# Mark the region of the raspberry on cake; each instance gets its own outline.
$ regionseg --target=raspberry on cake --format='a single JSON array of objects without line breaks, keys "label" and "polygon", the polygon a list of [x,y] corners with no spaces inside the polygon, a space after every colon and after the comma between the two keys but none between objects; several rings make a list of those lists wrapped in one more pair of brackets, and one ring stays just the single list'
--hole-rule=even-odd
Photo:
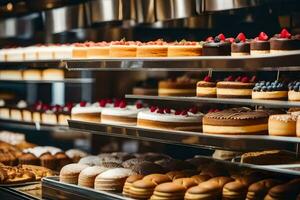
[{"label": "raspberry on cake", "polygon": [[150,41],[145,43],[140,43],[142,42],[137,43],[137,57],[167,57],[168,55],[168,47],[167,43],[162,40],[158,40],[154,41]]},{"label": "raspberry on cake", "polygon": [[202,47],[200,43],[199,42],[195,42],[183,40],[179,42],[170,43],[168,46],[168,57],[173,57],[190,56],[201,56],[202,54]]},{"label": "raspberry on cake", "polygon": [[230,38],[226,39],[227,38],[223,35],[225,34],[220,34],[214,38],[212,37],[208,37],[203,45],[203,56],[227,56],[231,55],[231,42],[234,40]]},{"label": "raspberry on cake", "polygon": [[102,58],[109,57],[110,45],[110,43],[103,41],[104,42],[99,42],[90,44],[89,48],[87,50],[87,58]]},{"label": "raspberry on cake", "polygon": [[197,108],[192,108],[187,110],[177,111],[166,108],[151,107],[149,110],[145,110],[138,113],[137,120],[137,126],[149,128],[159,129],[176,130],[182,130],[197,131],[201,130],[202,126],[202,118],[203,114],[199,112]]},{"label": "raspberry on cake", "polygon": [[300,83],[299,81],[295,81],[288,84],[289,91],[288,94],[288,100],[291,101],[300,101]]},{"label": "raspberry on cake", "polygon": [[299,50],[300,48],[300,39],[299,35],[293,36],[285,29],[282,29],[281,33],[276,35],[270,39],[270,52],[273,53],[281,53],[286,52],[292,50]]},{"label": "raspberry on cake", "polygon": [[161,96],[195,96],[196,92],[196,88],[195,87],[197,83],[197,80],[192,79],[185,76],[184,76],[176,79],[175,80],[171,79],[166,80],[162,81],[159,82],[158,91],[158,95]]},{"label": "raspberry on cake", "polygon": [[255,55],[266,54],[270,53],[270,41],[268,39],[268,35],[266,33],[262,32],[260,32],[260,34],[255,39],[251,40],[250,45],[250,51],[251,55]]},{"label": "raspberry on cake", "polygon": [[238,77],[234,79],[233,76],[228,76],[230,77],[225,78],[225,80],[220,82],[217,82],[217,97],[220,98],[251,98],[252,90],[255,84],[254,82],[255,82],[256,77],[254,76],[251,78],[250,78],[246,76],[238,76]]},{"label": "raspberry on cake", "polygon": [[252,99],[261,99],[280,100],[286,100],[288,97],[288,89],[287,85],[283,82],[277,80],[272,82],[268,81],[263,81],[256,83],[254,89],[253,87],[252,95]]},{"label": "raspberry on cake", "polygon": [[119,41],[115,41],[111,42],[110,47],[110,51],[109,53],[110,57],[136,57],[137,53],[137,42],[131,41],[126,41],[123,39]]},{"label": "raspberry on cake", "polygon": [[204,115],[203,120],[203,132],[209,134],[214,134],[237,135],[260,135],[268,133],[268,117],[269,117],[268,113],[261,110],[257,111],[245,108],[232,108],[234,109],[229,109],[221,111],[213,112],[207,113],[209,114]]},{"label": "raspberry on cake", "polygon": [[231,43],[231,56],[239,56],[250,55],[250,43],[248,42],[244,33],[239,33],[237,37],[235,38],[234,42]]},{"label": "raspberry on cake", "polygon": [[216,97],[217,93],[216,88],[216,83],[212,81],[212,77],[211,76],[207,76],[201,81],[197,82],[197,86],[196,93],[198,97]]}]

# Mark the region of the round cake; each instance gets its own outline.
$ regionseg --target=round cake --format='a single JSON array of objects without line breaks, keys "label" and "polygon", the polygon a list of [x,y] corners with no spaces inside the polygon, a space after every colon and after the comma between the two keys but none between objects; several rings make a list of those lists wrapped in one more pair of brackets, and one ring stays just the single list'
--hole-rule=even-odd
[{"label": "round cake", "polygon": [[203,50],[202,48],[203,54],[203,56],[227,56],[231,55],[231,45],[230,41],[226,39],[226,37],[222,34],[220,34],[214,38],[212,37],[207,38],[206,43],[203,44]]},{"label": "round cake", "polygon": [[250,80],[250,78],[246,76],[242,77],[240,76],[234,79],[232,76],[229,76],[223,81],[217,83],[217,97],[220,98],[251,98],[252,92],[252,88],[253,88],[255,84],[254,82],[256,77],[254,75]]},{"label": "round cake", "polygon": [[123,40],[119,41],[115,41],[111,42],[109,55],[111,56],[109,57],[136,57],[137,53],[137,47],[136,42],[132,41],[128,41]]},{"label": "round cake", "polygon": [[299,35],[293,36],[285,29],[283,29],[280,34],[276,34],[275,36],[270,39],[270,52],[273,53],[281,53],[293,50],[299,50],[300,48],[300,39]]},{"label": "round cake", "polygon": [[268,35],[263,32],[261,32],[258,37],[254,38],[256,39],[251,40],[250,45],[250,51],[251,55],[255,55],[266,54],[270,53],[270,41],[268,39]]},{"label": "round cake", "polygon": [[202,118],[203,114],[199,112],[197,108],[192,108],[188,110],[180,111],[171,110],[167,108],[164,109],[155,107],[151,107],[149,110],[145,110],[138,113],[137,122],[137,126],[142,127],[158,129],[168,129],[197,131],[201,130],[202,126]]},{"label": "round cake", "polygon": [[300,83],[299,81],[296,81],[289,83],[288,86],[289,89],[288,94],[288,100],[291,101],[300,101]]},{"label": "round cake", "polygon": [[138,43],[137,46],[137,57],[167,57],[168,55],[168,48],[167,43],[161,40],[156,40],[158,41],[152,41],[145,43]]},{"label": "round cake", "polygon": [[168,57],[175,57],[197,56],[201,56],[202,54],[202,47],[199,42],[194,42],[182,40],[183,41],[171,43],[168,46]]},{"label": "round cake", "polygon": [[150,78],[146,80],[138,82],[133,88],[133,94],[136,95],[153,95],[157,96],[158,92],[158,81],[155,79]]},{"label": "round cake", "polygon": [[87,56],[88,44],[86,43],[75,43],[74,45],[73,43],[72,58],[75,58],[80,59],[87,58]]},{"label": "round cake", "polygon": [[198,97],[216,97],[217,94],[216,89],[216,83],[214,82],[212,82],[212,80],[211,76],[207,76],[201,81],[197,82],[197,86],[196,93]]},{"label": "round cake", "polygon": [[277,115],[270,115],[268,125],[269,135],[280,136],[296,136],[296,121],[297,117],[296,115],[286,114],[281,114]]},{"label": "round cake", "polygon": [[191,79],[187,77],[180,77],[175,80],[169,79],[170,80],[161,81],[159,82],[158,91],[158,95],[161,96],[195,96],[196,92],[196,87],[197,81],[193,79]]},{"label": "round cake", "polygon": [[250,55],[250,44],[247,40],[245,35],[243,34],[245,33],[239,33],[237,37],[235,39],[233,43],[231,43],[231,56],[241,56]]},{"label": "round cake", "polygon": [[254,111],[250,109],[244,108],[235,108],[231,109],[225,110],[218,112],[213,112],[206,114],[203,118],[203,133],[214,134],[237,135],[260,135],[268,133],[268,114],[263,111]]},{"label": "round cake", "polygon": [[261,99],[280,100],[287,100],[288,96],[288,88],[286,84],[277,80],[272,82],[268,81],[262,81],[258,83],[256,83],[254,89],[253,87],[252,95],[252,99]]}]

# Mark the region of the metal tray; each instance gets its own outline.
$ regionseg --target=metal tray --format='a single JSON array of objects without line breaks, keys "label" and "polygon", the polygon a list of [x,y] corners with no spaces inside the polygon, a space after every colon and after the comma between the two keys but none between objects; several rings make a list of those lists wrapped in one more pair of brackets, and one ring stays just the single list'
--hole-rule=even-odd
[{"label": "metal tray", "polygon": [[25,186],[35,184],[40,183],[40,181],[33,181],[29,182],[20,183],[6,184],[0,184],[0,187],[14,187]]}]

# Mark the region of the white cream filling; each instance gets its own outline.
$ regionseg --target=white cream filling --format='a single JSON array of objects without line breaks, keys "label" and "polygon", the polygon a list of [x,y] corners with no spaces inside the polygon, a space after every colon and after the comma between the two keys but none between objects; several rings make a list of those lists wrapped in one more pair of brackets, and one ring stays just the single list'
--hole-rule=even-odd
[{"label": "white cream filling", "polygon": [[240,89],[224,88],[217,88],[217,95],[240,95],[251,96],[252,92],[252,89]]},{"label": "white cream filling", "polygon": [[114,108],[104,108],[102,111],[102,115],[119,116],[124,116],[130,118],[136,118],[138,113],[145,109],[137,109],[136,106],[127,106],[124,108],[118,108],[120,107]]},{"label": "white cream filling", "polygon": [[216,87],[197,87],[197,91],[196,89],[197,94],[202,94],[211,95],[215,95],[216,93]]},{"label": "white cream filling", "polygon": [[86,106],[82,107],[78,104],[76,106],[72,108],[71,113],[72,114],[76,114],[93,113],[101,113],[104,108],[113,107],[113,104],[106,104],[105,107],[100,107],[98,102],[96,102],[91,105],[92,104],[87,104]]}]

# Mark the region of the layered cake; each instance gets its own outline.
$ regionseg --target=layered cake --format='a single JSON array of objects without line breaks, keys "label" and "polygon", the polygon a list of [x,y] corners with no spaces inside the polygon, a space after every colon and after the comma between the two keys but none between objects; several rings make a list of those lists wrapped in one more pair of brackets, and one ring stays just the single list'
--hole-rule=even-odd
[{"label": "layered cake", "polygon": [[9,48],[11,49],[7,49],[6,52],[6,61],[23,61],[24,59],[24,49],[22,48]]},{"label": "layered cake", "polygon": [[296,123],[297,117],[296,115],[286,114],[281,114],[277,115],[272,115],[269,117],[269,121],[268,125],[269,135],[280,136],[296,136]]},{"label": "layered cake", "polygon": [[226,39],[226,37],[222,34],[220,34],[214,38],[212,37],[207,38],[206,43],[203,44],[203,48],[202,50],[203,56],[227,56],[231,55],[231,44],[230,40]]},{"label": "layered cake", "polygon": [[300,48],[300,39],[299,35],[293,36],[285,29],[281,29],[283,30],[279,33],[281,34],[276,34],[275,36],[270,39],[270,52],[273,53],[281,53],[293,50],[299,50]]},{"label": "layered cake", "polygon": [[202,45],[200,44],[201,43],[182,40],[183,41],[178,42],[170,43],[168,47],[168,57],[173,57],[190,56],[201,56],[202,54]]},{"label": "layered cake", "polygon": [[245,35],[243,34],[245,33],[239,33],[237,37],[235,39],[233,43],[231,43],[231,56],[241,56],[250,55],[250,44],[247,40]]},{"label": "layered cake", "polygon": [[106,42],[99,42],[91,44],[87,50],[87,58],[102,58],[109,57],[110,45],[110,43]]},{"label": "layered cake", "polygon": [[5,80],[22,80],[23,78],[23,72],[20,70],[1,70],[0,73],[0,79]]},{"label": "layered cake", "polygon": [[270,41],[268,39],[268,35],[266,33],[262,32],[260,32],[260,34],[250,42],[250,51],[251,55],[255,55],[266,54],[270,53]]},{"label": "layered cake", "polygon": [[137,47],[136,42],[132,41],[128,41],[123,40],[119,41],[115,41],[111,42],[109,55],[111,56],[109,57],[136,57],[137,53]]},{"label": "layered cake", "polygon": [[139,57],[167,57],[168,55],[168,47],[167,43],[162,40],[158,40],[156,41],[152,41],[144,43],[138,43],[137,46],[137,52],[136,56]]},{"label": "layered cake", "polygon": [[54,105],[56,106],[49,106],[47,110],[44,111],[46,112],[41,113],[41,122],[44,124],[49,124],[54,125],[58,123],[58,118],[57,114],[62,111],[62,107],[58,105]]},{"label": "layered cake", "polygon": [[28,70],[24,70],[23,73],[23,79],[26,80],[42,80],[42,71],[38,69],[26,69]]},{"label": "layered cake", "polygon": [[113,102],[110,100],[103,99],[98,102],[96,102],[92,104],[85,102],[81,102],[72,108],[71,115],[72,120],[82,121],[95,122],[100,122],[101,120],[101,113],[104,107],[113,107]]},{"label": "layered cake", "polygon": [[77,59],[87,58],[87,51],[88,47],[87,43],[77,43],[73,44],[72,54],[72,58],[79,58]]},{"label": "layered cake", "polygon": [[9,119],[10,117],[10,109],[7,107],[5,107],[5,101],[2,99],[0,99],[0,118],[3,119]]},{"label": "layered cake", "polygon": [[133,88],[133,94],[136,95],[155,95],[155,97],[158,93],[158,81],[155,79],[146,79],[148,80],[138,82]]},{"label": "layered cake", "polygon": [[34,46],[28,46],[30,47],[26,47],[24,50],[24,60],[29,61],[27,60],[33,61],[38,59],[38,51],[36,47]]},{"label": "layered cake", "polygon": [[195,96],[196,92],[196,87],[197,81],[193,79],[184,76],[176,79],[169,79],[164,81],[160,81],[158,85],[158,95],[161,96]]},{"label": "layered cake", "polygon": [[299,81],[296,81],[289,83],[288,86],[289,91],[288,92],[288,100],[291,101],[300,101],[300,83]]},{"label": "layered cake", "polygon": [[137,116],[140,111],[144,110],[142,105],[138,103],[139,104],[133,105],[127,105],[125,101],[116,101],[113,108],[105,108],[102,110],[101,117],[101,123],[113,124],[126,125],[136,125],[137,123]]},{"label": "layered cake", "polygon": [[225,80],[220,82],[217,82],[217,97],[220,98],[251,98],[252,92],[252,88],[253,88],[255,84],[254,82],[256,78],[254,75],[252,78],[250,78],[246,76],[240,76],[236,78],[233,78],[233,76],[228,76],[230,77],[225,78]]},{"label": "layered cake", "polygon": [[192,108],[188,110],[178,111],[172,110],[167,108],[163,109],[163,108],[151,107],[149,110],[145,110],[138,113],[137,120],[137,126],[149,128],[160,129],[170,129],[181,130],[200,131],[202,127],[202,118],[203,114],[199,112],[197,108]]},{"label": "layered cake", "polygon": [[286,100],[288,97],[288,89],[287,85],[283,82],[277,80],[272,82],[268,81],[263,81],[256,83],[254,89],[253,87],[252,95],[252,99],[261,99],[280,100]]},{"label": "layered cake", "polygon": [[217,93],[216,88],[216,83],[212,81],[212,80],[211,76],[207,76],[201,81],[197,82],[196,96],[197,95],[199,97],[216,97]]},{"label": "layered cake", "polygon": [[73,103],[67,103],[63,108],[61,112],[58,113],[58,124],[61,125],[68,125],[68,120],[72,119],[71,118],[71,112],[73,107]]},{"label": "layered cake", "polygon": [[250,109],[244,108],[232,108],[234,109],[229,109],[217,112],[211,112],[207,114],[203,117],[203,133],[214,134],[237,135],[260,135],[268,133],[268,116],[267,112],[261,111],[255,111]]},{"label": "layered cake", "polygon": [[64,70],[62,69],[54,69],[48,68],[50,69],[46,69],[41,72],[42,74],[42,79],[45,80],[64,80]]},{"label": "layered cake", "polygon": [[63,59],[72,59],[73,51],[73,46],[69,45],[57,45],[55,46],[54,55],[54,59],[60,60]]},{"label": "layered cake", "polygon": [[53,60],[54,58],[54,51],[56,50],[56,46],[50,45],[52,46],[48,46],[42,45],[41,46],[37,46],[38,51],[36,52],[38,53],[37,56],[38,60]]},{"label": "layered cake", "polygon": [[17,103],[16,107],[10,109],[10,119],[14,120],[18,120],[18,121],[23,119],[22,112],[22,110],[26,108],[27,106],[27,102],[23,100],[21,100]]}]

